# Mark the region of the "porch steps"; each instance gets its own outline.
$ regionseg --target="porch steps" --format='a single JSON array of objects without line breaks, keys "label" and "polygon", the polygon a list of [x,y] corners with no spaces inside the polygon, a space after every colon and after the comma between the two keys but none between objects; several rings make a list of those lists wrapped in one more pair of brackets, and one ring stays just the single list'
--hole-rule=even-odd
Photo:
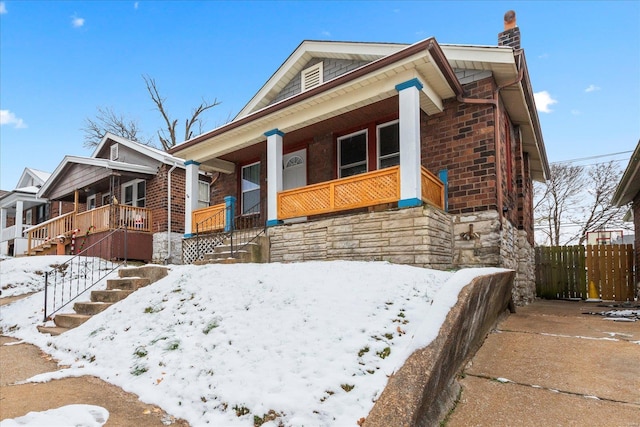
[{"label": "porch steps", "polygon": [[215,247],[213,252],[204,254],[203,259],[194,262],[195,265],[216,264],[254,263],[260,263],[267,262],[262,250],[262,246],[264,243],[265,236],[258,237],[258,242],[250,242],[241,250],[237,252],[235,257],[231,257],[231,245],[225,242],[224,244]]},{"label": "porch steps", "polygon": [[76,327],[81,325],[93,316],[100,313],[119,301],[123,300],[136,290],[152,283],[168,275],[166,267],[154,265],[147,265],[139,267],[126,267],[118,270],[118,278],[107,280],[107,290],[91,290],[90,302],[76,302],[73,307],[75,313],[65,313],[57,314],[54,318],[55,327],[50,327],[38,326],[38,330],[42,333],[47,333],[51,335],[58,335]]}]

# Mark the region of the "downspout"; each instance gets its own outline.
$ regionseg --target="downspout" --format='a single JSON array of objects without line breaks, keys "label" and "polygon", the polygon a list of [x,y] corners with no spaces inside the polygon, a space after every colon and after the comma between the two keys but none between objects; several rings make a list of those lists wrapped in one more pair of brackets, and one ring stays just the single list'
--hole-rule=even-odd
[{"label": "downspout", "polygon": [[171,203],[172,187],[172,183],[171,176],[172,178],[172,173],[177,166],[176,162],[168,172],[168,194],[167,203],[168,203],[167,210],[168,214],[167,221],[168,221],[167,228],[167,255],[165,259],[165,263],[166,265],[171,257],[171,247],[172,215]]},{"label": "downspout", "polygon": [[518,60],[518,77],[513,81],[497,86],[491,99],[479,98],[464,98],[462,94],[458,94],[457,99],[459,102],[467,104],[491,104],[494,108],[494,137],[495,153],[496,175],[496,201],[499,215],[502,219],[504,212],[502,186],[501,188],[502,180],[501,159],[499,141],[500,143],[500,115],[499,102],[500,98],[499,94],[502,89],[519,83],[523,80],[524,71],[522,64],[522,52],[521,50],[516,53]]}]

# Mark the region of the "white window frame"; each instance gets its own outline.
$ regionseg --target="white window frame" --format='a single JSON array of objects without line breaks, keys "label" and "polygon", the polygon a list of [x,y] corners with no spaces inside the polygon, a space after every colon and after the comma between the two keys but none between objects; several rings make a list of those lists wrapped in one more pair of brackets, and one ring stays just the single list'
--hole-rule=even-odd
[{"label": "white window frame", "polygon": [[241,195],[241,209],[242,215],[252,215],[260,212],[260,207],[258,204],[258,211],[245,212],[245,210],[250,208],[254,206],[245,206],[244,194],[253,191],[257,190],[260,198],[261,187],[260,178],[260,173],[258,180],[257,188],[253,188],[245,191],[242,187],[242,183],[244,174],[243,172],[245,168],[251,167],[257,165],[260,167],[260,161],[249,164],[241,166],[241,173],[240,177],[241,183],[240,187]]},{"label": "white window frame", "polygon": [[376,153],[377,157],[377,168],[382,170],[381,161],[385,159],[390,158],[397,156],[398,158],[398,165],[399,163],[400,149],[400,145],[398,145],[398,149],[397,153],[390,154],[382,156],[380,155],[381,151],[380,142],[381,142],[380,133],[380,129],[396,124],[399,124],[399,120],[392,120],[394,121],[387,122],[376,126],[376,131],[377,137],[376,141],[377,149]]},{"label": "white window frame", "polygon": [[[198,183],[198,208],[205,208],[210,206],[210,183],[205,181],[199,180]],[[206,185],[206,192],[203,194],[203,190]],[[201,197],[204,195],[206,198]]]},{"label": "white window frame", "polygon": [[317,86],[321,85],[323,82],[323,62],[320,62],[310,67],[309,67],[301,72],[301,91],[303,92]]},{"label": "white window frame", "polygon": [[94,195],[89,196],[87,197],[86,206],[87,211],[91,210],[96,208],[97,200],[95,193]]},{"label": "white window frame", "polygon": [[[145,207],[139,205],[139,200],[144,200],[144,204],[146,207],[146,181],[143,179],[135,179],[122,184],[121,193],[121,203],[125,205],[136,207]],[[141,181],[145,183],[145,195],[144,199],[138,199],[138,185]],[[131,204],[127,203],[125,195],[127,187],[132,187],[132,199]]]},{"label": "white window frame", "polygon": [[[346,135],[341,136],[337,138],[337,158],[338,178],[342,178],[342,170],[351,167],[357,166],[364,163],[366,167],[365,171],[363,173],[369,172],[369,154],[368,145],[369,141],[368,136],[368,129],[363,129]],[[342,165],[341,156],[341,145],[344,140],[361,134],[365,134],[365,153],[366,153],[364,162],[360,161],[346,165]]]},{"label": "white window frame", "polygon": [[103,193],[101,199],[101,206],[103,206],[111,204],[110,196],[111,196],[110,192],[106,192],[108,193]]}]

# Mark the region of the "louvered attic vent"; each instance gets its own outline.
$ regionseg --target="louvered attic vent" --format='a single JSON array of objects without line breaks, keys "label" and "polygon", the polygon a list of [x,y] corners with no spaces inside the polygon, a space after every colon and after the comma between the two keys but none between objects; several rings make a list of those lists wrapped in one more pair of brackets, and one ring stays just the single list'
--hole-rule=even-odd
[{"label": "louvered attic vent", "polygon": [[301,75],[302,87],[302,91],[305,91],[319,85],[323,82],[323,71],[322,62],[317,64],[302,71]]},{"label": "louvered attic vent", "polygon": [[117,142],[110,147],[110,160],[114,161],[118,159],[119,154],[118,151],[119,151],[118,148],[119,148]]}]

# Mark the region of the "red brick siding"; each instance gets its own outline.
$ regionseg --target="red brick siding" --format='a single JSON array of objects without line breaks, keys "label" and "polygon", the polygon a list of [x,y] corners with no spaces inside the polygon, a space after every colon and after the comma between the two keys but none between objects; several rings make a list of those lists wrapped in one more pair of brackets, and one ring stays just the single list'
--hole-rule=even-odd
[{"label": "red brick siding", "polygon": [[307,163],[308,185],[314,184],[332,180],[336,178],[336,145],[334,136],[331,134],[326,134],[315,138],[308,146]]},{"label": "red brick siding", "polygon": [[[162,165],[159,169],[157,174],[153,178],[146,181],[146,208],[151,209],[153,221],[152,228],[152,232],[162,232],[168,230],[168,172],[172,167],[169,165]],[[178,233],[184,233],[185,193],[185,170],[180,168],[175,168],[171,174],[172,187],[171,202],[171,220],[172,224],[171,231]]]},{"label": "red brick siding", "polygon": [[[455,100],[447,100],[445,104],[445,110],[441,113],[431,116],[421,113],[422,165],[433,173],[437,173],[442,169],[447,169],[449,186],[448,198],[449,202],[449,213],[464,213],[497,209],[496,194],[496,181],[494,133],[494,109],[493,105],[475,104],[463,104]],[[494,87],[493,80],[490,78],[464,86],[469,97],[491,99]]]}]

